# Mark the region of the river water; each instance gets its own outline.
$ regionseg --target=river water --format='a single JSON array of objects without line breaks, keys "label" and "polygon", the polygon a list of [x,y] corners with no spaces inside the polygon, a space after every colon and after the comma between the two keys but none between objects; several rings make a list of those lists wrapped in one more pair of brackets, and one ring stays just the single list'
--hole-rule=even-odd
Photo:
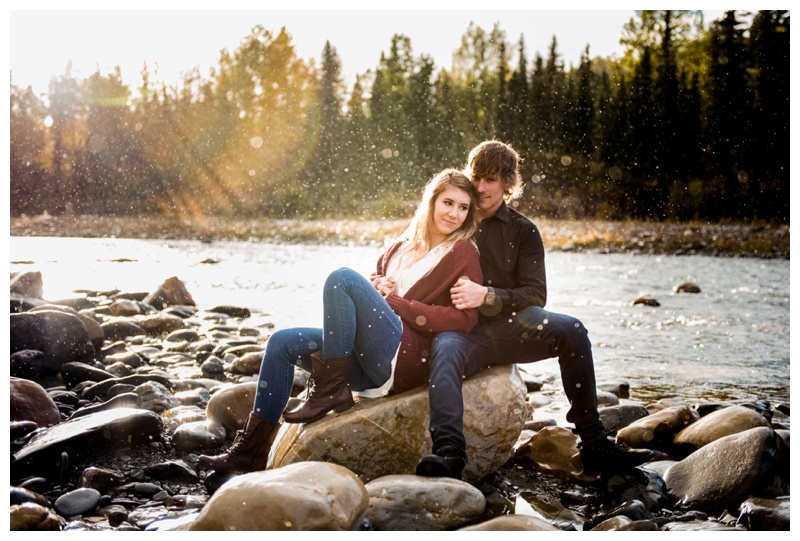
[{"label": "river water", "polygon": [[[664,398],[684,398],[691,403],[766,399],[775,404],[790,401],[790,264],[787,260],[549,252],[547,258],[549,310],[567,313],[584,321],[593,344],[598,383],[628,380],[632,398],[644,403]],[[248,307],[254,315],[250,324],[282,326],[321,326],[321,287],[329,271],[344,265],[369,275],[384,246],[347,246],[282,244],[263,241],[222,241],[218,242],[30,237],[10,237],[11,272],[39,270],[43,274],[45,298],[52,300],[74,296],[76,289],[150,292],[171,275],[182,279],[200,308],[223,304]],[[552,378],[560,390],[557,360],[551,359],[524,366],[531,373]],[[673,293],[675,285],[689,281],[702,288],[699,294]],[[659,300],[660,306],[631,305],[634,298],[647,294]]]}]

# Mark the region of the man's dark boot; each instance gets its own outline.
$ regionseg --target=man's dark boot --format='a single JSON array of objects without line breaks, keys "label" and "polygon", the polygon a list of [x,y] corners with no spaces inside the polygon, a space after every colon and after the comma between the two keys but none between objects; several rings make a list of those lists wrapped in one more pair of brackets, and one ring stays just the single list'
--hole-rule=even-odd
[{"label": "man's dark boot", "polygon": [[346,380],[346,374],[349,357],[340,357],[321,360],[318,355],[311,355],[312,369],[308,384],[307,398],[305,402],[293,410],[284,413],[284,421],[290,423],[310,423],[320,419],[331,411],[341,412],[353,407],[354,402],[349,385]]},{"label": "man's dark boot", "polygon": [[215,456],[203,455],[198,456],[200,463],[213,470],[224,473],[237,472],[251,472],[265,469],[271,446],[281,424],[267,421],[254,412],[251,412],[242,430],[238,430],[232,445],[227,452]]},{"label": "man's dark boot", "polygon": [[416,468],[416,475],[428,477],[448,477],[461,480],[462,472],[466,464],[466,455],[464,451],[454,446],[445,446],[433,454],[423,456]]},{"label": "man's dark boot", "polygon": [[580,455],[584,473],[588,475],[592,475],[604,472],[617,472],[634,468],[653,459],[654,451],[647,449],[633,449],[622,443],[615,442],[607,437],[603,437],[596,440],[579,443]]}]

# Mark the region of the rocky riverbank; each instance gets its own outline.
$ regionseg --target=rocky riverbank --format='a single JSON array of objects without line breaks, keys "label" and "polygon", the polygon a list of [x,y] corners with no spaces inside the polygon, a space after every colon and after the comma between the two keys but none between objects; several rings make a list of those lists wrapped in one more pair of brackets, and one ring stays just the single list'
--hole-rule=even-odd
[{"label": "rocky riverbank", "polygon": [[[349,244],[383,244],[400,234],[408,220],[370,220],[352,219],[330,220],[286,220],[254,219],[248,220],[214,217],[201,218],[150,216],[120,217],[88,216],[52,216],[46,215],[10,217],[11,236],[101,237],[169,239],[195,239],[209,241],[228,239],[264,239],[285,242],[303,242]],[[534,219],[542,234],[545,246],[548,250],[579,251],[593,250],[597,252],[728,256],[735,257],[790,258],[790,231],[788,225],[750,224],[670,223],[648,222],[609,222],[593,220],[560,220]]]},{"label": "rocky riverbank", "polygon": [[[607,476],[584,475],[575,437],[567,425],[550,414],[553,403],[564,403],[559,383],[509,367],[498,367],[465,382],[465,430],[470,458],[464,481],[418,478],[412,468],[427,445],[425,389],[361,404],[310,425],[284,425],[275,442],[267,471],[236,476],[222,475],[199,467],[198,455],[225,449],[251,409],[257,372],[272,325],[251,326],[249,310],[232,305],[200,307],[178,278],[171,278],[151,292],[77,290],[75,298],[43,301],[41,277],[36,271],[12,276],[10,342],[11,480],[11,530],[107,531],[226,530],[607,530],[684,531],[789,530],[789,405],[765,402],[689,404],[675,398],[648,404],[633,402],[627,382],[600,382],[598,390],[603,423],[621,442],[655,450],[655,459],[637,469]],[[305,374],[298,370],[294,394],[302,391]]]}]

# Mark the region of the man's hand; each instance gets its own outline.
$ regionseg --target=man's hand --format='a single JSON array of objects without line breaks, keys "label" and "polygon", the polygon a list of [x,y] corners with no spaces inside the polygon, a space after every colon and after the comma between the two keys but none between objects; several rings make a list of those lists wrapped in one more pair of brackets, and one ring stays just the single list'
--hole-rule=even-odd
[{"label": "man's hand", "polygon": [[475,283],[467,278],[461,277],[450,290],[451,296],[451,301],[456,308],[461,310],[481,307],[488,291],[488,287]]}]

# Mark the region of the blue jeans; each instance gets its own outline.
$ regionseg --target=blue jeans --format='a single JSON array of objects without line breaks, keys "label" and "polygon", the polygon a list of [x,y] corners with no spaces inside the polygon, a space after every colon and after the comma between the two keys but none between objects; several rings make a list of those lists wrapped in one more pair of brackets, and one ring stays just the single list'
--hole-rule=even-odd
[{"label": "blue jeans", "polygon": [[323,288],[323,328],[293,328],[277,331],[269,338],[261,365],[253,410],[267,421],[278,423],[291,395],[295,366],[311,372],[311,354],[321,350],[323,359],[339,357],[350,357],[347,372],[347,380],[353,390],[363,390],[378,387],[387,382],[392,372],[391,364],[400,343],[402,332],[401,320],[367,279],[351,269],[342,268],[330,273]]},{"label": "blue jeans", "polygon": [[516,313],[493,321],[482,319],[471,333],[445,332],[437,334],[433,339],[429,386],[430,428],[434,453],[446,446],[454,446],[463,450],[466,446],[463,430],[463,407],[462,384],[463,379],[491,365],[525,363],[558,357],[562,381],[566,395],[571,405],[566,418],[575,425],[578,432],[584,439],[589,440],[604,435],[603,426],[599,419],[592,351],[587,331],[580,321],[570,316],[549,312],[537,306],[532,306]]}]

